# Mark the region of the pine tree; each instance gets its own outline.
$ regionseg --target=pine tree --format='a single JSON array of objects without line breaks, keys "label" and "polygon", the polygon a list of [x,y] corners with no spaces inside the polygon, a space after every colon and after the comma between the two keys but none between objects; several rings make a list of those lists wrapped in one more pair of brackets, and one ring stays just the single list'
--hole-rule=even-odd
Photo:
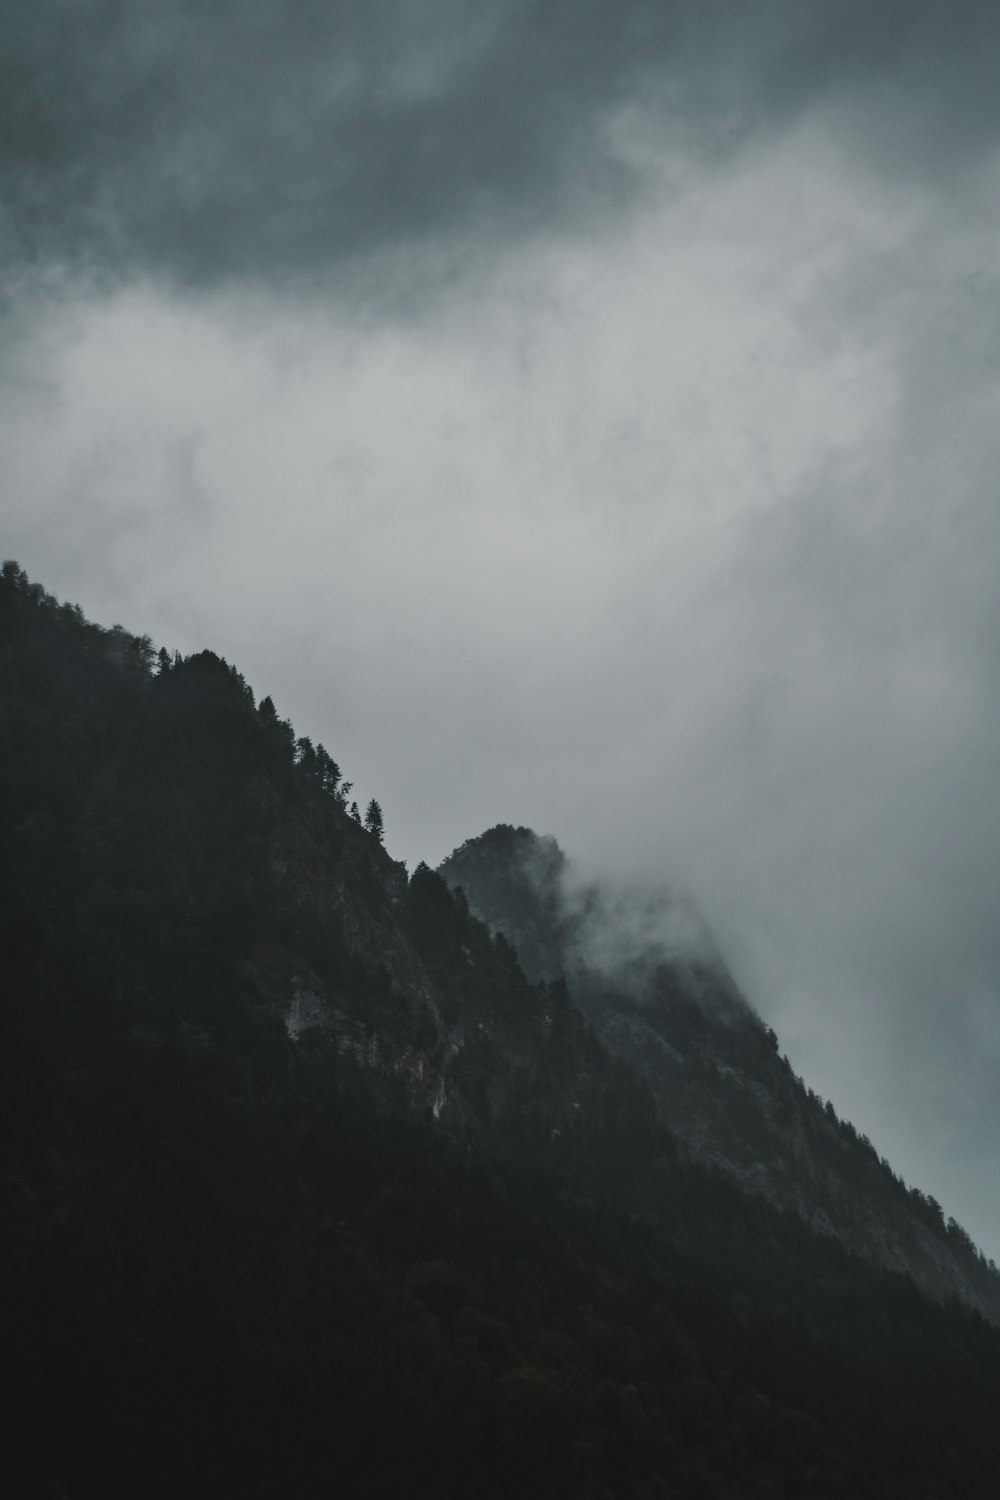
[{"label": "pine tree", "polygon": [[316,746],[316,756],[317,774],[323,790],[336,798],[341,775],[339,767],[321,743]]},{"label": "pine tree", "polygon": [[368,804],[365,814],[364,825],[367,831],[381,844],[383,843],[384,828],[382,811],[379,803],[373,798]]}]

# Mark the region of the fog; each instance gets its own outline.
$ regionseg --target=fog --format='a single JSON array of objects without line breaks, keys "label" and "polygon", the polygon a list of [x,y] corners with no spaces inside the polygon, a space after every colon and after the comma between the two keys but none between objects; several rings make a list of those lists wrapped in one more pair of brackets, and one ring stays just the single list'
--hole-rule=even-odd
[{"label": "fog", "polygon": [[987,5],[430,5],[193,7],[175,0],[142,17],[107,3],[8,5],[0,112],[2,291],[0,335],[0,508],[3,548],[49,589],[174,648],[219,650],[382,803],[391,853],[431,863],[498,820],[554,833],[587,878],[691,889],[741,985],[808,1082],[1000,1258],[1000,1192],[994,1158],[1000,1094],[1000,802],[996,794],[1000,731],[998,109],[990,78],[1000,12]]}]

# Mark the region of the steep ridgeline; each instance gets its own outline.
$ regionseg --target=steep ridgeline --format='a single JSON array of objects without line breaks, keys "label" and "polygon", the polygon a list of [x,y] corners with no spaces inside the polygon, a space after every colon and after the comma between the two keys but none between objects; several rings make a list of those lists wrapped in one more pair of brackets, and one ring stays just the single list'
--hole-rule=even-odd
[{"label": "steep ridgeline", "polygon": [[906,1273],[924,1292],[942,1302],[955,1297],[1000,1322],[1000,1279],[953,1218],[946,1221],[936,1201],[904,1185],[868,1140],[804,1085],[778,1051],[777,1038],[745,1002],[698,917],[668,897],[615,899],[598,887],[572,886],[565,856],[553,838],[502,824],[461,846],[439,868],[450,885],[463,891],[471,910],[513,943],[529,976],[568,981],[573,998],[609,1049],[636,1067],[651,1085],[664,1116],[686,1156],[722,1171],[748,1192],[758,1193],[873,1263]]},{"label": "steep ridgeline", "polygon": [[[386,852],[375,809],[364,827],[332,755],[301,737],[218,656],[157,653],[147,638],[91,624],[7,564],[0,578],[0,1326],[9,1374],[3,1466],[12,1492],[25,1497],[363,1497],[792,1500],[811,1495],[856,1500],[989,1500],[1000,1463],[1000,1334],[974,1311],[930,1302],[906,1278],[867,1263],[774,1202],[811,1202],[808,1171],[889,1224],[890,1178],[799,1087],[717,966],[672,966],[628,1001],[618,975],[567,958],[578,939],[559,902],[559,852],[527,835],[494,834],[459,855],[465,883],[506,902],[526,964],[426,865],[410,874]],[[926,1240],[977,1289],[975,1257],[930,1221]],[[551,878],[526,882],[522,850],[547,860]],[[772,1200],[740,1190],[753,1159]],[[901,1215],[923,1225],[915,1203],[898,1189]],[[774,1144],[781,1118],[796,1149]],[[589,1021],[559,976],[567,971]]]}]

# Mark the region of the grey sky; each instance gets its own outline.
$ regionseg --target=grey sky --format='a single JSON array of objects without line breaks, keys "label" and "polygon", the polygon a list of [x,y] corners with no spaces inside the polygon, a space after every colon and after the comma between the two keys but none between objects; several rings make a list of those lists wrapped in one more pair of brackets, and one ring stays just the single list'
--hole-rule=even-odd
[{"label": "grey sky", "polygon": [[620,203],[643,177],[624,140],[630,123],[658,150],[662,135],[711,154],[732,152],[814,110],[879,166],[921,175],[960,172],[992,150],[999,111],[994,73],[1000,18],[989,0],[942,5],[935,0],[834,0],[805,7],[792,0],[621,0],[612,7],[601,0],[425,0],[418,8],[401,0],[329,0],[291,5],[273,0],[174,0],[152,7],[101,0],[10,0],[4,8],[0,73],[0,148],[4,185],[4,236],[11,254],[80,266],[101,278],[145,269],[188,283],[324,275],[335,261],[430,240],[439,254],[456,234],[503,240]]},{"label": "grey sky", "polygon": [[532,4],[15,4],[0,21],[0,237],[4,266],[0,359],[1,548],[57,593],[183,649],[215,646],[336,755],[363,795],[381,799],[394,854],[431,860],[498,819],[554,832],[586,870],[693,887],[752,999],[777,1028],[797,1068],[999,1257],[1000,989],[1000,590],[1000,254],[1000,8],[988,3]]}]

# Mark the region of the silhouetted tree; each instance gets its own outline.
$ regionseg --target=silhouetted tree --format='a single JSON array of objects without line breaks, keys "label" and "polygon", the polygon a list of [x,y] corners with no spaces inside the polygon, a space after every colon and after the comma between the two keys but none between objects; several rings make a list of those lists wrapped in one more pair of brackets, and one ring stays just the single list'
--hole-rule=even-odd
[{"label": "silhouetted tree", "polygon": [[384,827],[382,810],[379,803],[373,798],[369,803],[365,811],[364,825],[366,829],[379,843],[383,843]]},{"label": "silhouetted tree", "polygon": [[317,758],[315,749],[309,737],[305,736],[299,738],[296,742],[296,760],[308,776],[315,776],[317,772]]},{"label": "silhouetted tree", "polygon": [[316,756],[317,774],[324,791],[336,797],[340,780],[340,769],[321,743],[316,746]]}]

